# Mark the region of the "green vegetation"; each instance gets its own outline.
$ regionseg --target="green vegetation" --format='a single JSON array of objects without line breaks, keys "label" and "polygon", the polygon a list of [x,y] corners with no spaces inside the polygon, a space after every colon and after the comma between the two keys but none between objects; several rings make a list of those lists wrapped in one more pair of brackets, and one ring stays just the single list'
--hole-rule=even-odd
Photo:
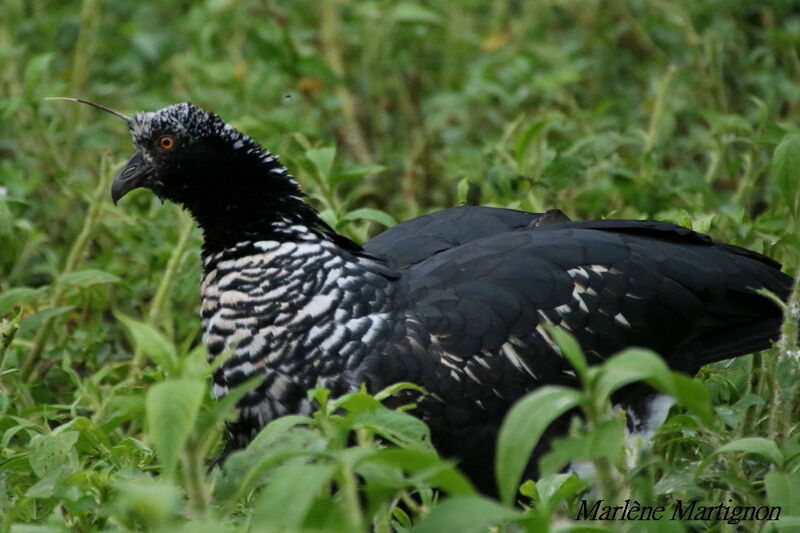
[{"label": "green vegetation", "polygon": [[[51,95],[89,98],[129,113],[187,100],[214,110],[281,156],[331,224],[354,239],[365,239],[386,224],[465,201],[537,211],[557,206],[572,218],[654,218],[682,223],[721,239],[769,254],[794,275],[800,266],[800,10],[794,1],[625,1],[354,0],[151,2],[3,0],[0,10],[0,318],[0,532],[93,531],[437,531],[479,532],[500,524],[503,531],[692,531],[787,530],[800,527],[800,365],[796,330],[800,301],[796,296],[782,343],[774,350],[705,368],[697,381],[671,375],[648,354],[622,354],[599,368],[583,369],[581,352],[561,341],[585,381],[584,391],[544,388],[521,402],[508,418],[500,443],[503,500],[480,498],[454,467],[431,450],[424,424],[362,392],[336,399],[316,391],[321,410],[312,418],[279,418],[244,452],[231,457],[226,474],[206,469],[222,446],[222,420],[232,415],[231,402],[212,402],[197,316],[200,235],[186,215],[143,191],[132,194],[116,209],[109,200],[110,179],[132,151],[127,131],[118,120],[84,106],[42,100]],[[573,522],[583,491],[618,502],[631,497],[649,505],[696,498],[707,504],[782,505],[781,522]],[[651,449],[625,449],[620,415],[609,408],[608,392],[635,380],[645,380],[679,399]],[[542,462],[542,479],[513,486],[544,419],[576,404],[587,414]],[[559,472],[574,457],[596,463],[596,483]]]}]

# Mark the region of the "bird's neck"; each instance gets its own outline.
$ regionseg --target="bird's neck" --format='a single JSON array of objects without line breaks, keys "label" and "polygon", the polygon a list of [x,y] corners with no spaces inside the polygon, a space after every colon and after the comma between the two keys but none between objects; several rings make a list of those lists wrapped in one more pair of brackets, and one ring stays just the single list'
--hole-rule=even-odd
[{"label": "bird's neck", "polygon": [[194,178],[208,182],[198,189],[214,192],[196,196],[183,194],[180,201],[196,220],[204,233],[204,256],[212,255],[234,247],[243,242],[270,241],[286,242],[295,241],[305,241],[312,237],[329,240],[349,251],[359,252],[361,247],[332,230],[319,216],[317,211],[303,200],[305,196],[292,176],[269,151],[255,148],[232,153],[227,165],[220,167],[212,165],[204,175]]},{"label": "bird's neck", "polygon": [[[328,227],[313,208],[294,195],[278,199],[266,199],[254,202],[251,198],[226,202],[216,209],[196,212],[192,213],[203,231],[204,238],[203,251],[204,256],[216,254],[235,247],[244,242],[273,241],[281,242],[303,242],[313,237],[321,239],[338,240],[339,236]],[[361,249],[353,243],[354,249]]]},{"label": "bird's neck", "polygon": [[[243,361],[249,361],[254,342],[260,355],[273,353],[269,367],[285,365],[311,383],[317,378],[319,361],[325,361],[328,369],[352,363],[364,355],[363,346],[346,346],[355,330],[363,334],[370,329],[375,333],[386,326],[378,316],[388,312],[397,274],[378,259],[366,256],[360,246],[335,232],[302,197],[302,193],[290,175],[270,158],[267,163],[252,167],[253,175],[229,176],[231,186],[222,188],[210,204],[186,204],[204,232],[203,258],[202,311],[205,328],[204,341],[212,358],[228,348],[236,352],[219,372],[237,375],[239,367],[251,370]],[[248,166],[239,164],[240,171]]]}]

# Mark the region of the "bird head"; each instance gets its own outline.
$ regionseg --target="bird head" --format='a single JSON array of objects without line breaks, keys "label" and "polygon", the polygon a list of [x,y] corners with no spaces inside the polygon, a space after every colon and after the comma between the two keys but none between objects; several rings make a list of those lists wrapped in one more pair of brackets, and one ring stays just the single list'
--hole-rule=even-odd
[{"label": "bird head", "polygon": [[206,111],[191,103],[178,103],[153,112],[135,113],[128,122],[134,146],[137,150],[115,179],[112,186],[112,200],[116,203],[131,190],[141,187],[148,188],[161,198],[185,205],[191,212],[201,208],[204,200],[213,200],[216,207],[224,209],[230,206],[240,207],[256,196],[262,204],[284,192],[280,182],[297,187],[285,169],[277,163],[277,158],[250,138],[223,121],[218,115]]},{"label": "bird head", "polygon": [[245,144],[239,139],[244,136],[227,125],[215,114],[209,113],[190,103],[172,104],[158,111],[136,113],[128,122],[134,146],[137,150],[114,180],[111,192],[112,200],[116,203],[131,190],[142,187],[152,190],[157,196],[180,203],[187,203],[193,194],[205,194],[210,191],[201,190],[205,176],[215,175],[220,179],[218,161],[225,161],[230,165],[236,142],[240,148]]},{"label": "bird head", "polygon": [[53,99],[83,103],[113,114],[128,124],[136,151],[113,181],[110,194],[115,204],[129,192],[138,188],[147,188],[160,198],[180,204],[190,212],[204,231],[204,252],[219,250],[247,239],[274,238],[276,233],[275,224],[299,225],[310,228],[352,251],[361,251],[360,246],[334,232],[319,216],[314,208],[302,200],[305,195],[288,171],[278,162],[278,158],[249,137],[227,124],[218,116],[190,103],[174,104],[153,112],[141,112],[129,116],[102,105],[79,99],[58,97]]},{"label": "bird head", "polygon": [[181,204],[189,210],[202,225],[208,220],[247,214],[249,206],[262,211],[281,202],[285,198],[303,196],[291,175],[278,162],[276,157],[249,137],[224,122],[218,115],[206,111],[191,103],[174,104],[153,112],[140,112],[129,116],[104,106],[80,99],[58,98],[90,105],[110,113],[124,120],[128,125],[136,151],[114,180],[111,189],[111,197],[115,204],[129,192],[138,188],[149,188],[157,197]]}]

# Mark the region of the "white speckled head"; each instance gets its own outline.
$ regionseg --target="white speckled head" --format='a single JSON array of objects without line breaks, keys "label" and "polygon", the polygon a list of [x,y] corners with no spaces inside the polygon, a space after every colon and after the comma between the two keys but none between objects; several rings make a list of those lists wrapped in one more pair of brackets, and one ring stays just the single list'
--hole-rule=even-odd
[{"label": "white speckled head", "polygon": [[250,148],[260,148],[248,137],[224,122],[218,115],[208,112],[189,102],[185,102],[171,105],[153,112],[140,112],[135,114],[129,123],[134,145],[146,151],[150,148],[152,142],[160,136],[166,134],[178,137],[185,143],[191,143],[203,138],[212,137],[225,141],[234,149],[240,149],[246,146]]},{"label": "white speckled head", "polygon": [[111,197],[115,203],[132,190],[146,187],[161,199],[178,203],[187,209],[204,229],[205,249],[216,249],[238,242],[240,227],[252,231],[255,226],[270,228],[273,221],[285,217],[317,223],[317,216],[314,210],[300,199],[303,193],[287,169],[278,162],[278,158],[249,137],[227,124],[218,116],[191,103],[177,103],[153,112],[138,112],[127,121],[136,151],[111,185]]}]

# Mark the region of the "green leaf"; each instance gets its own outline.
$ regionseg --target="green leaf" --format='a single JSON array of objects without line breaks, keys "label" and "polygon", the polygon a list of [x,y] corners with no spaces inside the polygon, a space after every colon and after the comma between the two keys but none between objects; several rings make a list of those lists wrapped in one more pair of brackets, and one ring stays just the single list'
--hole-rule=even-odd
[{"label": "green leaf", "polygon": [[162,471],[165,477],[169,478],[173,476],[177,465],[178,458],[193,428],[206,391],[206,386],[203,381],[177,380],[163,382],[155,385],[148,390],[146,397],[146,419],[149,431],[149,436],[155,447],[160,459]]},{"label": "green leaf", "polygon": [[502,501],[508,504],[512,503],[523,472],[539,439],[549,425],[560,416],[581,403],[583,396],[579,391],[560,386],[544,386],[525,396],[514,405],[505,417],[498,436],[496,462],[496,477]]},{"label": "green leaf", "polygon": [[364,178],[364,177],[377,174],[386,170],[386,167],[382,165],[372,164],[360,164],[356,165],[352,165],[330,177],[330,181],[334,186],[342,182],[352,180]]},{"label": "green leaf", "polygon": [[111,454],[111,444],[106,433],[90,420],[84,417],[78,417],[59,427],[60,431],[75,431],[79,436],[75,447],[83,453],[99,452],[106,454]]},{"label": "green leaf", "polygon": [[310,140],[303,134],[299,132],[294,132],[296,133],[292,133],[292,137],[300,146],[306,152],[312,149]]},{"label": "green leaf", "polygon": [[116,276],[100,270],[92,269],[87,269],[63,274],[58,277],[57,283],[71,287],[85,287],[97,284],[117,283],[121,280]]},{"label": "green leaf", "polygon": [[545,328],[548,333],[558,345],[562,353],[568,360],[575,370],[581,381],[585,383],[587,371],[587,363],[584,355],[577,341],[572,335],[560,328],[556,327],[551,324],[545,324]]},{"label": "green leaf", "polygon": [[457,193],[457,200],[459,204],[463,204],[467,202],[470,189],[470,183],[468,178],[462,178],[459,182],[456,189]]},{"label": "green leaf", "polygon": [[418,418],[406,413],[392,410],[381,407],[373,411],[362,411],[358,416],[354,425],[354,429],[367,429],[385,438],[400,447],[421,450],[433,450],[430,440],[430,433],[426,424]]},{"label": "green leaf", "polygon": [[327,408],[327,412],[334,412],[340,409],[344,409],[353,414],[357,414],[363,411],[368,411],[372,412],[383,407],[379,401],[371,395],[364,392],[355,392],[346,394],[330,401],[330,403]]},{"label": "green leaf", "polygon": [[[792,516],[781,514],[779,521],[775,522],[775,529],[780,532],[795,533],[800,532],[800,516]],[[765,532],[769,530],[765,528]]]},{"label": "green leaf", "polygon": [[729,132],[745,134],[751,133],[753,128],[746,118],[738,114],[728,114],[715,111],[708,109],[700,111],[701,116],[706,120],[715,132]]},{"label": "green leaf", "polygon": [[773,440],[757,437],[749,437],[730,442],[723,446],[713,453],[704,458],[695,469],[694,474],[695,479],[699,478],[704,471],[719,454],[726,452],[743,452],[757,455],[769,461],[780,468],[784,462],[783,455]]},{"label": "green leaf", "polygon": [[670,371],[665,362],[658,355],[651,351],[637,348],[631,348],[623,351],[613,356],[601,366],[596,378],[597,395],[604,400],[608,400],[613,392],[629,384],[647,379],[656,380],[662,388],[671,389],[672,385],[669,377]]},{"label": "green leaf", "polygon": [[545,475],[551,475],[560,471],[567,465],[576,460],[585,461],[609,458],[614,464],[618,463],[624,454],[625,448],[625,421],[618,417],[612,419],[600,421],[592,430],[584,434],[554,440],[549,451],[540,459],[540,474]]},{"label": "green leaf", "polygon": [[[567,502],[586,487],[586,483],[574,474],[557,473],[548,476],[544,476],[535,482],[531,481],[525,483],[523,486],[529,483],[528,492],[532,500],[536,502],[538,508],[545,510],[549,513],[556,509],[558,505],[563,502]],[[522,492],[522,486],[519,491]]]},{"label": "green leaf", "polygon": [[322,148],[314,148],[310,149],[305,152],[306,158],[312,162],[317,172],[319,178],[325,180],[329,178],[335,157],[336,153],[336,147],[324,147]]},{"label": "green leaf", "polygon": [[604,401],[609,399],[612,393],[626,385],[639,381],[644,381],[661,392],[673,396],[679,404],[690,410],[711,427],[716,426],[707,389],[702,384],[688,377],[671,371],[661,357],[649,350],[634,348],[629,348],[615,355],[600,367],[595,374],[597,397]]},{"label": "green leaf", "polygon": [[415,527],[410,532],[415,533],[466,533],[486,531],[489,527],[499,525],[517,519],[521,516],[518,512],[489,499],[477,496],[471,497],[455,497],[444,501],[438,505]]},{"label": "green leaf", "polygon": [[382,401],[388,399],[388,398],[404,391],[413,391],[423,394],[427,393],[424,388],[417,384],[406,382],[398,382],[383,389],[372,396],[377,400]]},{"label": "green leaf", "polygon": [[448,461],[442,459],[435,452],[406,449],[390,448],[381,450],[369,458],[369,461],[391,465],[398,467],[404,471],[413,474],[415,479],[428,484],[432,487],[438,488],[453,496],[472,496],[477,492],[466,477]]},{"label": "green leaf", "polygon": [[69,465],[62,465],[57,468],[40,479],[25,492],[25,495],[30,498],[51,498],[63,493],[66,487],[66,481],[74,471]]},{"label": "green leaf", "polygon": [[[209,362],[207,349],[201,342],[183,358],[183,370],[181,376],[189,378],[208,378],[211,374],[213,370]],[[218,357],[219,360],[225,357]]]},{"label": "green leaf", "polygon": [[25,317],[20,323],[18,337],[27,337],[37,330],[49,320],[67,313],[76,307],[71,305],[54,308],[46,309]]},{"label": "green leaf", "polygon": [[115,507],[125,516],[136,519],[148,526],[147,530],[151,531],[177,514],[180,508],[181,498],[180,490],[171,483],[160,480],[141,479],[143,480],[123,481],[116,483],[117,495]]},{"label": "green leaf", "polygon": [[28,459],[32,469],[38,478],[43,478],[68,463],[73,463],[78,459],[74,449],[79,436],[78,432],[72,431],[64,431],[47,435],[38,435],[33,438],[28,446],[29,452]]},{"label": "green leaf", "polygon": [[319,432],[301,426],[309,425],[314,420],[298,415],[289,415],[272,420],[245,449],[232,453],[227,459],[214,488],[217,499],[234,502],[243,495],[252,490],[261,477],[273,466],[287,459],[301,455],[314,455],[318,447],[323,447],[327,443],[319,437]]},{"label": "green leaf", "polygon": [[581,160],[572,156],[558,155],[555,159],[548,164],[543,170],[541,179],[543,182],[556,189],[569,187],[582,179],[582,174],[585,166]]},{"label": "green leaf", "polygon": [[137,320],[116,311],[115,316],[127,329],[131,337],[136,350],[140,350],[154,362],[163,368],[166,374],[170,376],[178,375],[179,363],[176,351],[174,345],[165,338],[162,334],[149,324]]},{"label": "green leaf", "polygon": [[773,158],[773,171],[776,184],[781,198],[789,208],[791,214],[796,220],[800,218],[800,134],[792,134],[785,137],[775,150]]},{"label": "green leaf", "polygon": [[296,427],[302,425],[310,425],[313,421],[311,418],[300,415],[285,415],[274,420],[267,424],[257,435],[250,444],[250,447],[257,448],[268,446],[282,435]]},{"label": "green leaf", "polygon": [[366,493],[374,495],[380,493],[380,498],[387,498],[397,491],[409,487],[410,483],[408,479],[404,476],[402,468],[382,462],[373,460],[376,456],[380,454],[382,450],[378,450],[369,457],[363,458],[354,465],[354,471],[359,477],[363,479],[363,488]]},{"label": "green leaf", "polygon": [[772,507],[776,505],[782,507],[782,512],[789,515],[800,515],[800,472],[787,473],[781,472],[769,472],[765,477],[765,484],[769,503]]},{"label": "green leaf", "polygon": [[389,214],[381,210],[369,208],[361,208],[349,212],[341,219],[340,224],[344,222],[348,222],[356,220],[368,220],[379,223],[387,227],[391,227],[397,224],[397,221]]},{"label": "green leaf", "polygon": [[402,2],[395,5],[389,14],[388,19],[392,22],[398,22],[419,23],[439,25],[443,23],[443,19],[439,14],[432,10],[417,3],[409,2]]},{"label": "green leaf", "polygon": [[[700,419],[709,429],[713,429],[717,427],[717,422],[714,413],[709,392],[702,382],[685,375],[675,372],[670,372],[672,390],[661,390],[673,396],[678,404],[686,408]],[[658,386],[650,379],[645,381],[658,389]]]},{"label": "green leaf", "polygon": [[295,530],[300,529],[313,504],[330,482],[335,470],[335,465],[319,464],[308,464],[303,459],[289,462],[273,470],[268,483],[262,493],[254,514],[253,523],[255,530],[263,530],[271,527],[277,530]]},{"label": "green leaf", "polygon": [[731,452],[744,452],[758,455],[770,461],[775,465],[780,467],[783,463],[783,456],[775,442],[765,438],[753,437],[736,440],[721,447],[716,453]]},{"label": "green leaf", "polygon": [[16,306],[27,305],[31,304],[35,299],[39,292],[37,289],[26,287],[20,287],[5,291],[0,294],[0,317]]}]

